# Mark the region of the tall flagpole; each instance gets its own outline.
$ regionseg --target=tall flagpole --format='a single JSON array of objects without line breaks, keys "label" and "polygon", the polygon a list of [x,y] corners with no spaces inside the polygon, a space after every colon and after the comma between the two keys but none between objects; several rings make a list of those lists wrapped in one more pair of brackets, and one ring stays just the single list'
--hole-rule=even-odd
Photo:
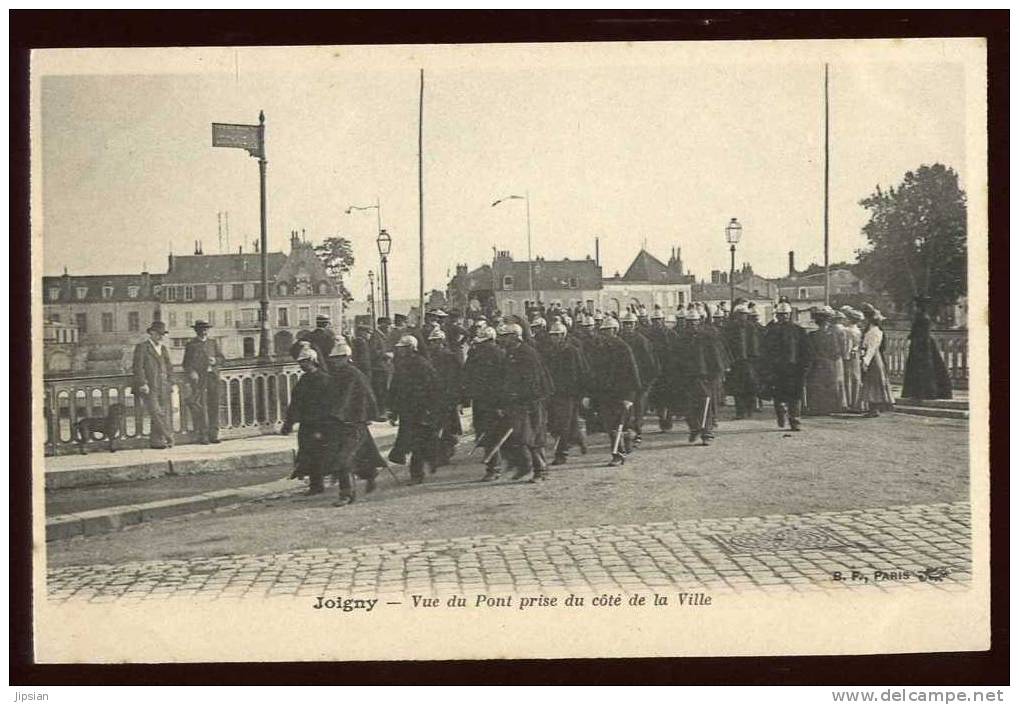
[{"label": "tall flagpole", "polygon": [[259,138],[261,147],[259,160],[260,184],[260,234],[261,266],[261,292],[260,307],[261,329],[260,334],[259,357],[265,359],[270,357],[269,311],[268,288],[268,256],[267,233],[266,196],[266,172],[267,162],[265,156],[265,120],[264,111],[259,112]]},{"label": "tall flagpole", "polygon": [[418,152],[418,162],[419,176],[418,180],[419,192],[419,317],[418,326],[422,325],[424,321],[424,282],[425,278],[424,261],[424,246],[423,187],[423,107],[424,85],[424,75],[423,67],[420,71],[419,111]]},{"label": "tall flagpole", "polygon": [[525,191],[525,202],[527,230],[527,245],[529,288],[532,302],[532,306],[536,306],[533,278],[533,266],[531,246],[531,231],[529,199],[529,191]]},{"label": "tall flagpole", "polygon": [[824,96],[825,103],[824,146],[824,256],[825,278],[825,305],[830,305],[830,281],[829,258],[829,176],[830,172],[829,155],[829,66],[826,62],[825,67]]}]

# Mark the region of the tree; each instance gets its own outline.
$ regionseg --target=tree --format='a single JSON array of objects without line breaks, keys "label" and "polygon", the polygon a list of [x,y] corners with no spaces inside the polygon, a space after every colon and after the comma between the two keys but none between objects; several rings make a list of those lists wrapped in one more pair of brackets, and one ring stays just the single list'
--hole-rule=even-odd
[{"label": "tree", "polygon": [[344,281],[344,275],[349,273],[355,261],[351,243],[346,237],[334,236],[326,239],[314,248],[317,256],[323,263],[328,273],[333,279],[340,293],[341,299],[348,304],[353,301],[353,296],[347,288]]},{"label": "tree", "polygon": [[878,185],[874,193],[859,202],[870,212],[870,219],[863,229],[870,245],[858,252],[859,274],[877,289],[886,291],[897,304],[904,308],[916,295],[928,295],[935,305],[952,305],[966,292],[966,196],[959,186],[957,172],[941,163],[907,172],[900,186],[883,190]]}]

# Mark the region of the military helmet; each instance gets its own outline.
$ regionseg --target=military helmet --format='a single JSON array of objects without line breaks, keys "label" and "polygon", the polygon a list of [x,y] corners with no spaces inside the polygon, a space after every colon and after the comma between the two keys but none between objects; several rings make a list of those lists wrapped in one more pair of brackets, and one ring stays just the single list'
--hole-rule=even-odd
[{"label": "military helmet", "polygon": [[531,328],[538,327],[547,327],[547,321],[542,317],[538,316],[531,320],[530,325]]},{"label": "military helmet", "polygon": [[549,328],[549,334],[554,335],[561,335],[565,336],[567,332],[566,326],[562,323],[557,321]]},{"label": "military helmet", "polygon": [[637,316],[631,311],[627,311],[620,317],[620,322],[625,323],[637,323]]},{"label": "military helmet", "polygon": [[611,329],[618,330],[620,326],[619,327],[619,322],[615,317],[611,316],[606,316],[602,321],[599,328],[603,330]]},{"label": "military helmet", "polygon": [[399,340],[393,347],[409,347],[416,351],[418,347],[418,342],[417,338],[411,335],[403,335]]},{"label": "military helmet", "polygon": [[775,312],[777,314],[792,314],[792,308],[790,304],[786,302],[781,302],[776,305]]},{"label": "military helmet", "polygon": [[446,334],[442,329],[437,327],[429,333],[427,340],[431,341],[435,340],[446,341]]},{"label": "military helmet", "polygon": [[478,343],[496,339],[496,333],[495,329],[489,326],[483,326],[477,330],[474,338],[474,342]]},{"label": "military helmet", "polygon": [[518,324],[514,323],[502,324],[497,331],[497,335],[501,337],[504,336],[514,335],[521,340],[523,339],[523,328]]},{"label": "military helmet", "polygon": [[650,315],[650,320],[664,320],[665,316],[660,306],[656,305]]}]

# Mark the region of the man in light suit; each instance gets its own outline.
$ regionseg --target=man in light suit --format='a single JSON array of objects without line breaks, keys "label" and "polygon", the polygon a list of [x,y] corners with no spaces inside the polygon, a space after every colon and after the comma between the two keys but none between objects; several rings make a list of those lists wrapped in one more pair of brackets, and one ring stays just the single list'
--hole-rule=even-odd
[{"label": "man in light suit", "polygon": [[218,427],[220,367],[223,357],[218,348],[216,341],[208,337],[209,323],[199,320],[193,325],[197,336],[186,345],[182,366],[187,373],[191,389],[191,395],[189,406],[194,420],[195,430],[202,444],[219,443]]},{"label": "man in light suit", "polygon": [[151,420],[150,437],[150,448],[163,449],[174,445],[172,426],[169,419],[171,385],[170,374],[172,370],[172,365],[168,351],[162,342],[166,332],[166,325],[160,321],[154,321],[147,329],[149,338],[135,346],[133,358],[133,387],[135,394],[141,397]]}]

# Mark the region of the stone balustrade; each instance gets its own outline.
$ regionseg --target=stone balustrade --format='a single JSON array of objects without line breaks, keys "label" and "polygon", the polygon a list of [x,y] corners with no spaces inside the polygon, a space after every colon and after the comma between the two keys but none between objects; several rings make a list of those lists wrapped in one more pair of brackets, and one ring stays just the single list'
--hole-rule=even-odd
[{"label": "stone balustrade", "polygon": [[[124,411],[118,448],[147,447],[150,421],[142,402],[134,393],[131,374],[106,374],[85,376],[55,375],[45,377],[43,403],[46,455],[58,455],[79,451],[74,439],[74,427],[80,419],[87,417],[106,417],[111,404],[122,404]],[[301,373],[300,367],[289,358],[262,362],[247,360],[227,361],[221,371],[219,402],[220,437],[226,439],[274,433],[283,419],[294,386]],[[189,406],[190,388],[183,372],[175,372],[172,377],[172,388],[169,414],[177,442],[196,442]],[[95,446],[95,450],[106,450],[103,443]]]},{"label": "stone balustrade", "polygon": [[[950,330],[933,330],[931,333],[945,362],[954,389],[968,389],[969,370],[968,363],[968,331],[964,329],[952,329]],[[909,351],[909,330],[887,329],[884,331],[886,340],[884,354],[890,380],[896,383],[902,382]]]}]

